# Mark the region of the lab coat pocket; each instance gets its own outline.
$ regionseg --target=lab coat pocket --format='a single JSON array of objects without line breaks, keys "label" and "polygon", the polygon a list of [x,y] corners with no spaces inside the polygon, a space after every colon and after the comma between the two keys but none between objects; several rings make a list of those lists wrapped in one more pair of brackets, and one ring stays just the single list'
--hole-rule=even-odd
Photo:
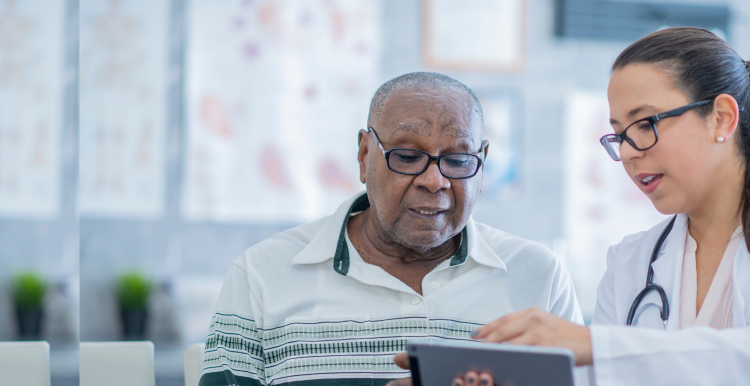
[{"label": "lab coat pocket", "polygon": [[284,325],[265,331],[266,380],[271,384],[277,384],[300,380],[304,377],[313,377],[324,374],[329,378],[346,378],[349,373],[358,378],[373,371],[372,355],[368,349],[372,336],[370,315],[342,316],[295,316],[286,318]]}]

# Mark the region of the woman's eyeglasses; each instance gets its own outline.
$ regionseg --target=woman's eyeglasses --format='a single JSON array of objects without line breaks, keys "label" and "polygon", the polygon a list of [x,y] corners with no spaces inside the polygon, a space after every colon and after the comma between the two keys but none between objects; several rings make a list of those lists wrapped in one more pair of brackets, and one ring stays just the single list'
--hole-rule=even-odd
[{"label": "woman's eyeglasses", "polygon": [[[368,131],[373,134],[378,146],[383,153],[387,164],[390,170],[397,173],[407,175],[418,175],[426,171],[432,161],[437,162],[438,167],[442,175],[451,179],[466,179],[475,176],[481,167],[483,160],[475,154],[461,153],[448,153],[437,156],[433,156],[426,152],[413,149],[396,148],[386,151],[373,128],[369,126]],[[485,140],[477,154],[482,152],[488,146],[488,141]]]},{"label": "woman's eyeglasses", "polygon": [[620,151],[623,141],[627,141],[635,150],[643,151],[652,147],[658,142],[658,134],[656,128],[656,123],[661,120],[666,118],[679,116],[692,109],[712,102],[713,99],[694,103],[662,113],[651,116],[634,122],[619,134],[609,134],[601,137],[600,142],[614,161],[621,161],[620,155]]}]

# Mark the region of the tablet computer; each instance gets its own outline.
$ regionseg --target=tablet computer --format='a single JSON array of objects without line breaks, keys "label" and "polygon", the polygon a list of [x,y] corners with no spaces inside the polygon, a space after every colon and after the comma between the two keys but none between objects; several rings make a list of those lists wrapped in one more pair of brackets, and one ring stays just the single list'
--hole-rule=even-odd
[{"label": "tablet computer", "polygon": [[572,351],[565,349],[485,343],[466,341],[411,341],[407,342],[407,350],[409,357],[413,386],[426,386],[449,385],[454,378],[464,376],[467,371],[487,372],[493,375],[496,385],[530,386],[543,385],[573,386],[574,357]]}]

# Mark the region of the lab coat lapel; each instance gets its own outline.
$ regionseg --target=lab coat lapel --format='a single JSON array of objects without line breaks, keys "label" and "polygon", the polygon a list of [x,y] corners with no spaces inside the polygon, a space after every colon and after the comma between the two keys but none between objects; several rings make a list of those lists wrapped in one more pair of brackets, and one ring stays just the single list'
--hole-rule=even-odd
[{"label": "lab coat lapel", "polygon": [[[679,214],[670,233],[665,241],[657,259],[652,265],[654,272],[654,282],[660,285],[666,293],[669,303],[669,317],[667,325],[667,330],[679,330],[680,298],[683,260],[684,254],[685,242],[687,234],[687,216],[684,214]],[[661,228],[659,235],[663,230]]]},{"label": "lab coat lapel", "polygon": [[744,237],[743,237],[738,247],[735,257],[733,273],[733,327],[738,328],[747,326],[750,319],[750,308],[746,308],[746,302],[750,297],[750,285],[747,284],[750,280],[750,258]]}]

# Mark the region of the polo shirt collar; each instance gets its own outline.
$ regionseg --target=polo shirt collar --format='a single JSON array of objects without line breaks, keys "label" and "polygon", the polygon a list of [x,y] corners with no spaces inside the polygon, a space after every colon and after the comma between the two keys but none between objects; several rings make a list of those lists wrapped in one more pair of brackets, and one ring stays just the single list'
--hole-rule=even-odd
[{"label": "polo shirt collar", "polygon": [[[361,212],[370,206],[367,194],[363,193],[352,198],[343,203],[332,216],[327,219],[321,228],[306,247],[292,259],[292,265],[321,263],[333,258],[333,267],[336,272],[345,276],[349,272],[350,259],[345,237],[346,226],[351,213]],[[458,252],[451,259],[450,266],[463,265],[469,256],[480,264],[502,269],[507,271],[505,264],[480,235],[472,218],[471,217],[462,231],[462,242]]]},{"label": "polo shirt collar", "polygon": [[480,233],[472,217],[470,217],[466,226],[465,231],[468,236],[470,250],[468,255],[476,262],[483,265],[496,268],[501,269],[507,272],[507,267],[504,262]]},{"label": "polo shirt collar", "polygon": [[360,193],[340,205],[336,212],[324,221],[322,226],[319,230],[313,237],[304,249],[293,258],[292,265],[305,264],[314,264],[321,263],[334,257],[339,248],[340,235],[345,229],[349,217],[356,205],[358,207],[366,204],[365,208],[369,207],[369,202],[366,193]]}]

